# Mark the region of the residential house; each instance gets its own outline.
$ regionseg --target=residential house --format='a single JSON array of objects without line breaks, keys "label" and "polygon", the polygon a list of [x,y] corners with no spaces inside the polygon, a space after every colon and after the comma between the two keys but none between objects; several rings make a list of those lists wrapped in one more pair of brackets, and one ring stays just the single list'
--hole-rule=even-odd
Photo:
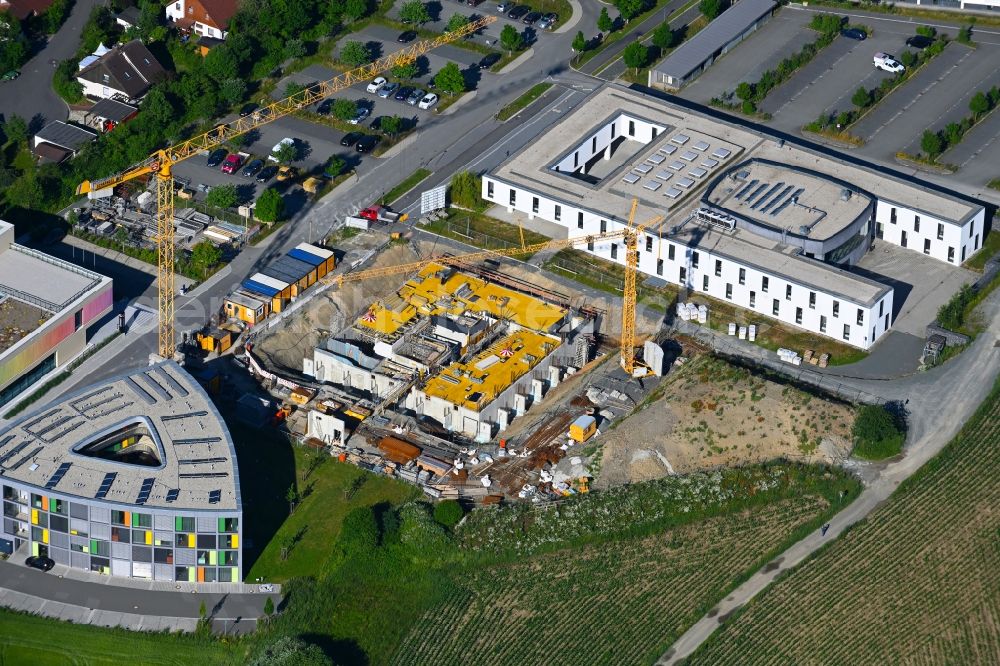
[{"label": "residential house", "polygon": [[115,22],[125,30],[137,27],[141,16],[141,13],[138,7],[132,6],[131,7],[127,7],[115,16]]},{"label": "residential house", "polygon": [[32,142],[32,150],[41,161],[58,163],[76,155],[82,147],[96,139],[97,134],[90,130],[60,121],[54,121],[47,125],[34,135]]},{"label": "residential house", "polygon": [[150,51],[138,40],[133,40],[123,45],[118,45],[79,71],[77,79],[82,86],[84,95],[96,99],[117,98],[127,100],[140,100],[153,85],[165,77],[166,72]]},{"label": "residential house", "polygon": [[53,0],[0,0],[0,11],[9,13],[17,18],[18,20],[23,21],[31,16],[38,16],[44,13],[53,4]]},{"label": "residential house", "polygon": [[237,0],[177,0],[166,7],[166,16],[179,30],[192,33],[198,36],[224,40],[227,34],[230,21],[238,9]]}]

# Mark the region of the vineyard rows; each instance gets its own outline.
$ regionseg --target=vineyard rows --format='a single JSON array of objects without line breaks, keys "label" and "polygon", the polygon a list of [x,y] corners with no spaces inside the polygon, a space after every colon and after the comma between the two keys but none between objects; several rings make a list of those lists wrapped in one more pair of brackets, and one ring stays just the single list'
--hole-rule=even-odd
[{"label": "vineyard rows", "polygon": [[808,495],[686,525],[653,536],[566,549],[521,560],[514,563],[471,570],[445,604],[425,614],[408,634],[391,663],[401,666],[468,664],[521,666],[534,663],[578,665],[583,664],[648,664],[724,593],[734,580],[758,565],[799,527],[815,519],[830,506],[824,497]]},{"label": "vineyard rows", "polygon": [[1000,392],[998,388],[958,438],[863,523],[752,601],[744,612],[726,624],[689,659],[689,664],[845,664],[903,663],[922,664],[1000,664],[1000,482]]}]

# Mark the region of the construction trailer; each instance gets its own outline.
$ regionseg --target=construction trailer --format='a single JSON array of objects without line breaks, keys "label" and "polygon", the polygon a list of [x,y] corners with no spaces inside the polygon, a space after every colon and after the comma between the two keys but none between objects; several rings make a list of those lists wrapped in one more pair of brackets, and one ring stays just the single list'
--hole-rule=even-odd
[{"label": "construction trailer", "polygon": [[234,292],[229,294],[224,301],[224,310],[227,316],[244,322],[252,326],[266,318],[270,311],[270,300],[243,289],[238,289]]},{"label": "construction trailer", "polygon": [[578,443],[582,443],[590,439],[596,433],[596,418],[591,415],[582,415],[571,424],[569,430],[569,437]]}]

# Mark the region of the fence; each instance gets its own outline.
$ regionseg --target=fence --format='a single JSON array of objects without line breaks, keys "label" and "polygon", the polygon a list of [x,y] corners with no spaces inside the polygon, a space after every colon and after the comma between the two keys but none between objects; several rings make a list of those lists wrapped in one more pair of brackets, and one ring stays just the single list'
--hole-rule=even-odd
[{"label": "fence", "polygon": [[472,228],[470,217],[455,220],[449,219],[442,222],[444,235],[454,235],[460,240],[466,240],[471,244],[486,249],[493,250],[510,249],[520,247],[522,243],[505,239],[488,233],[479,229]]}]

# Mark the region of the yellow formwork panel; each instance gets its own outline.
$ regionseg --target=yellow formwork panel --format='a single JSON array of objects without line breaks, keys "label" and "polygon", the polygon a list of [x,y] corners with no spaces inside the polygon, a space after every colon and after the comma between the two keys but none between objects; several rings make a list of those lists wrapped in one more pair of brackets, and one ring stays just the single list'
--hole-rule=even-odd
[{"label": "yellow formwork panel", "polygon": [[487,314],[497,319],[506,318],[523,327],[537,331],[547,331],[565,318],[566,310],[529,295],[506,288],[458,271],[452,271],[439,264],[431,263],[424,267],[416,278],[405,283],[397,293],[398,298],[389,303],[375,303],[356,322],[360,327],[372,329],[382,334],[392,334],[418,316],[450,314],[456,316],[469,312]]},{"label": "yellow formwork panel", "polygon": [[466,363],[453,363],[428,381],[424,389],[426,395],[439,398],[474,411],[479,411],[520,378],[527,374],[560,344],[558,338],[523,329],[501,339]]}]

